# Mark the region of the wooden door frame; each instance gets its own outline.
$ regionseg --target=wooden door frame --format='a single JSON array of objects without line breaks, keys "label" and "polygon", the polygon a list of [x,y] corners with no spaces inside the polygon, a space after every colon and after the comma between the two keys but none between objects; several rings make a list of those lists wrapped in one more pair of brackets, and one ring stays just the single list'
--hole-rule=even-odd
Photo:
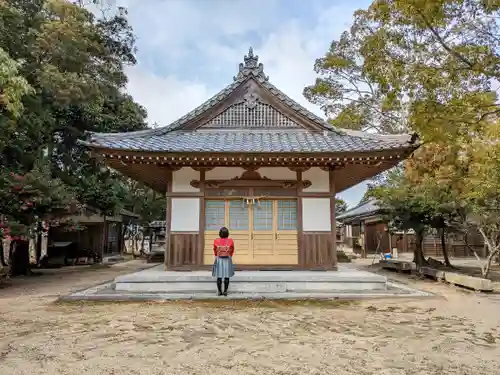
[{"label": "wooden door frame", "polygon": [[[273,236],[273,253],[275,253],[277,244],[276,236],[279,232],[278,227],[278,201],[296,201],[297,219],[296,228],[297,244],[297,264],[287,265],[275,264],[265,265],[245,264],[237,265],[237,268],[243,269],[247,269],[247,267],[253,267],[258,266],[262,268],[268,267],[275,268],[298,268],[300,264],[299,222],[299,197],[294,197],[266,196],[265,198],[261,198],[261,200],[270,201],[272,204],[272,211],[273,215],[272,228],[271,232]],[[229,214],[230,210],[230,201],[242,200],[240,197],[230,196],[212,196],[204,198],[204,205],[208,201],[224,201],[224,226],[229,227],[230,218]],[[253,233],[255,232],[254,227],[254,206],[257,204],[247,205],[248,213],[248,223],[249,249],[253,257],[254,243],[254,238]],[[204,237],[206,232],[206,220],[204,217],[204,228],[202,228],[202,237]],[[253,194],[252,187],[249,191],[249,197]],[[203,246],[202,253],[202,257],[203,259],[205,249]],[[208,266],[203,262],[202,262],[203,266]]]},{"label": "wooden door frame", "polygon": [[[168,176],[167,193],[166,232],[165,245],[166,249],[165,262],[169,270],[179,270],[208,269],[212,266],[204,265],[203,259],[205,245],[204,241],[205,227],[205,200],[217,200],[238,199],[238,197],[217,195],[212,194],[213,190],[236,189],[247,189],[249,197],[256,189],[263,188],[268,189],[271,194],[266,198],[275,200],[286,199],[297,199],[297,235],[299,264],[295,266],[285,265],[249,265],[238,269],[260,269],[265,270],[274,269],[279,270],[284,269],[289,270],[293,269],[328,270],[336,269],[336,250],[335,245],[336,233],[334,209],[335,205],[335,187],[332,168],[325,168],[329,173],[330,192],[304,192],[305,188],[311,186],[311,181],[303,180],[303,172],[310,168],[306,166],[288,167],[296,173],[296,179],[290,180],[272,180],[262,176],[256,171],[258,167],[248,166],[241,176],[226,180],[207,180],[205,171],[213,169],[213,167],[191,167],[200,172],[200,179],[191,181],[192,186],[198,188],[200,192],[192,192],[172,193],[172,171],[167,169]],[[198,254],[195,264],[187,264],[177,265],[172,261],[170,251],[170,242],[171,200],[175,197],[195,197],[200,199],[200,219],[198,235]],[[332,229],[328,236],[333,238],[333,244],[328,258],[332,258],[333,263],[307,263],[306,258],[306,239],[303,230],[302,197],[315,198],[330,198],[331,211]],[[283,189],[287,189],[288,195],[283,195]]]}]

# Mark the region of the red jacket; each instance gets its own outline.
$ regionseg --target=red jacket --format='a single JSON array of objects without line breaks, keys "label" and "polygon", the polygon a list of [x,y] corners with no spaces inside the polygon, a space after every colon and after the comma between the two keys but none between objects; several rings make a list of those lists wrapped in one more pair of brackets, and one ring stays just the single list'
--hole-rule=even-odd
[{"label": "red jacket", "polygon": [[229,247],[228,251],[230,256],[233,256],[234,252],[234,241],[230,238],[218,238],[214,240],[213,248],[214,254],[216,257],[219,250],[225,250],[220,248],[222,248]]}]

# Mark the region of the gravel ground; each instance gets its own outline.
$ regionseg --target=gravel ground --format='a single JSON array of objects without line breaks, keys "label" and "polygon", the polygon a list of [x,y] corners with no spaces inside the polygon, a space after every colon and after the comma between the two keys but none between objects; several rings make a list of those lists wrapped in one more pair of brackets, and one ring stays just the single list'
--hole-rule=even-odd
[{"label": "gravel ground", "polygon": [[408,276],[390,275],[414,287],[439,294],[441,298],[410,300],[376,300],[348,303],[301,302],[297,303],[224,301],[203,302],[149,303],[53,303],[58,296],[109,280],[142,266],[140,262],[133,261],[102,269],[82,269],[17,280],[0,291],[0,374],[18,375],[23,374],[184,374],[288,374],[388,374],[420,374],[424,375],[443,374],[496,374],[500,365],[500,299],[465,291],[449,286],[426,281],[409,280]]}]

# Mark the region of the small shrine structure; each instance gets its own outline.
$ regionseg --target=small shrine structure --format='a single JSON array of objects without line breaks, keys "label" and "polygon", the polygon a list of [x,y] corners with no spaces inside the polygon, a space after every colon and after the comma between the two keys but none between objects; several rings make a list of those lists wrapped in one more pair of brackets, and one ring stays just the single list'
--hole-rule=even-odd
[{"label": "small shrine structure", "polygon": [[322,269],[333,270],[337,268],[336,240],[335,195],[398,164],[418,147],[418,138],[413,135],[377,135],[336,128],[294,101],[270,82],[251,47],[232,82],[220,92],[184,116],[165,127],[125,133],[93,134],[88,144],[95,156],[105,161],[108,166],[167,195],[166,217],[165,262],[168,270],[192,270],[210,268],[213,262],[212,244],[222,226],[228,227],[236,245],[234,259],[237,269]]}]

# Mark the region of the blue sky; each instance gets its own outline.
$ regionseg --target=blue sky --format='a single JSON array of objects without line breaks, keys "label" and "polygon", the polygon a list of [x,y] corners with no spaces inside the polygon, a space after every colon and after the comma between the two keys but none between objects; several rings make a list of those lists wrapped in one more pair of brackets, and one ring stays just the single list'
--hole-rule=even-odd
[{"label": "blue sky", "polygon": [[[191,110],[230,83],[250,45],[258,55],[271,82],[291,97],[317,114],[323,116],[321,110],[308,102],[302,95],[303,88],[314,82],[313,64],[316,58],[323,56],[332,41],[351,25],[353,12],[357,9],[366,7],[372,2],[367,0],[252,0],[116,0],[117,4],[127,7],[130,21],[137,36],[138,64],[128,69],[129,82],[128,90],[137,101],[147,108],[149,121],[164,126]],[[367,185],[361,184],[339,194],[351,206],[356,205],[364,192]]]}]

